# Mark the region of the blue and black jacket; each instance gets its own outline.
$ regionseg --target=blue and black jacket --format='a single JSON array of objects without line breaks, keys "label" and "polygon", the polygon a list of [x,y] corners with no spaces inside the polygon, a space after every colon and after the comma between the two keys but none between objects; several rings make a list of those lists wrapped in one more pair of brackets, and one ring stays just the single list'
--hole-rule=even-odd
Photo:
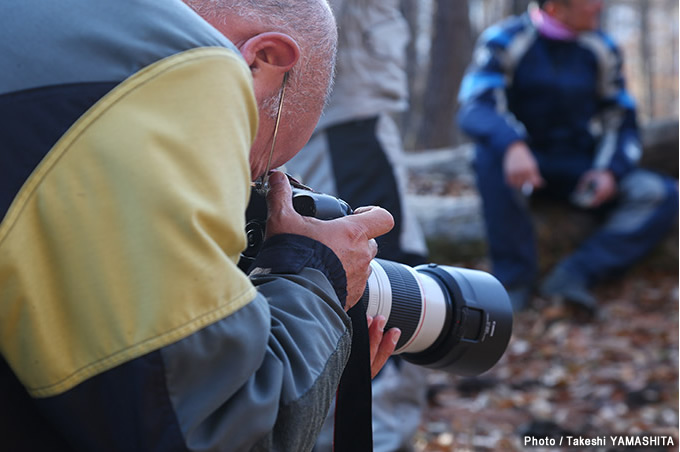
[{"label": "blue and black jacket", "polygon": [[458,118],[460,127],[478,143],[479,152],[491,152],[500,158],[511,143],[523,139],[535,153],[559,156],[579,155],[591,158],[593,168],[610,169],[619,180],[635,166],[641,155],[633,100],[625,89],[622,71],[622,57],[618,48],[607,35],[599,31],[580,34],[575,40],[553,40],[540,35],[527,14],[507,19],[487,29],[479,39],[474,54],[474,58],[462,83],[459,95],[461,106]]}]

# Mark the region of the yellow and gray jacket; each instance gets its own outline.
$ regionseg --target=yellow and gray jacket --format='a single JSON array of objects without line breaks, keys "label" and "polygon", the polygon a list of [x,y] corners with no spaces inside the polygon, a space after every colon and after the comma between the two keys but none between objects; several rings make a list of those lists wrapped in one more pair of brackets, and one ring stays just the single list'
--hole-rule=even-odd
[{"label": "yellow and gray jacket", "polygon": [[278,236],[267,242],[256,262],[260,277],[247,277],[236,266],[240,251],[246,247],[244,214],[250,191],[248,153],[258,125],[250,71],[233,45],[178,0],[67,0],[56,2],[25,0],[0,5],[0,325],[0,450],[166,451],[173,450],[310,450],[349,354],[351,328],[344,312],[345,276],[338,258],[322,244],[296,235]]}]

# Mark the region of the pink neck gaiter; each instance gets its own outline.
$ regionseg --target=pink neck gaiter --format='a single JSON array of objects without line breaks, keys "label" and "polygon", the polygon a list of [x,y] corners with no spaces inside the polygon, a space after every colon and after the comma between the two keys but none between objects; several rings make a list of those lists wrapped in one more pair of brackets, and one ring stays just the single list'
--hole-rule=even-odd
[{"label": "pink neck gaiter", "polygon": [[532,22],[542,36],[550,39],[566,41],[574,40],[577,38],[577,34],[568,28],[566,25],[550,16],[541,9],[537,7],[530,9],[529,14]]}]

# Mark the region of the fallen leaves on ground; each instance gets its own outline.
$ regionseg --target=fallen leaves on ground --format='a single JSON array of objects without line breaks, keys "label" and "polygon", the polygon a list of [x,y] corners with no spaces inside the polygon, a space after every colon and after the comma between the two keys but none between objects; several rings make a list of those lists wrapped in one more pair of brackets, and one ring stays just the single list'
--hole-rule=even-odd
[{"label": "fallen leaves on ground", "polygon": [[[606,435],[654,434],[673,437],[676,446],[671,448],[627,448],[626,451],[677,450],[678,432],[678,278],[677,267],[665,271],[642,267],[621,280],[605,284],[594,291],[601,303],[597,317],[589,321],[577,318],[566,306],[535,296],[532,309],[515,315],[512,338],[504,356],[491,370],[476,378],[463,378],[436,371],[428,371],[429,403],[415,442],[415,451],[528,451],[522,442],[525,435],[556,437],[567,435],[591,438]],[[621,449],[596,447],[570,450],[617,451]],[[533,451],[562,449],[532,449]]]}]

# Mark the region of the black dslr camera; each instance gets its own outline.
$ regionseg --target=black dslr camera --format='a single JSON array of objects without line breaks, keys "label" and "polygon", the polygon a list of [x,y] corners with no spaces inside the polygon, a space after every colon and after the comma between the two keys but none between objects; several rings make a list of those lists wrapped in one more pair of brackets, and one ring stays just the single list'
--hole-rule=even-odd
[{"label": "black dslr camera", "polygon": [[[500,282],[491,275],[481,271],[434,264],[420,265],[415,268],[382,259],[374,259],[371,263],[372,272],[360,301],[370,316],[382,315],[387,319],[386,330],[395,326],[403,331],[394,351],[408,361],[423,366],[447,371],[458,375],[471,376],[481,374],[495,365],[505,351],[511,335],[513,315],[509,297]],[[293,183],[293,206],[298,213],[327,221],[353,213],[347,202],[332,196],[315,192]],[[243,268],[247,268],[258,253],[264,239],[264,231],[267,215],[266,201],[262,195],[254,190],[246,213],[248,244],[239,264]]]}]

